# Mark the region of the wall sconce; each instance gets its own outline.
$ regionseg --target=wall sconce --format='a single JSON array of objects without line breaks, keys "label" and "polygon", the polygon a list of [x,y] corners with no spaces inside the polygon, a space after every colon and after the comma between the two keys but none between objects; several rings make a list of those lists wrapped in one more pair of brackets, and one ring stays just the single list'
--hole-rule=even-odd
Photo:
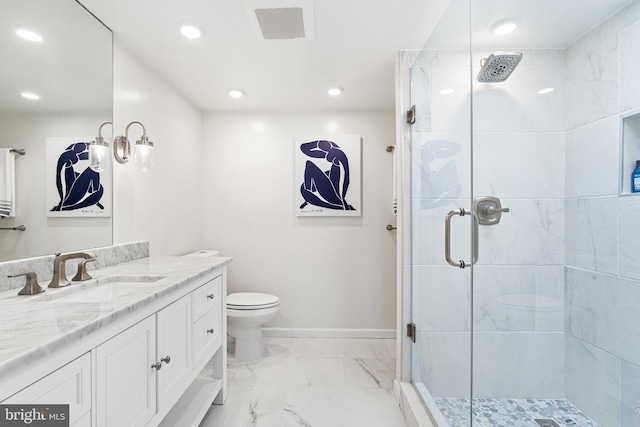
[{"label": "wall sconce", "polygon": [[98,135],[95,141],[92,141],[89,147],[89,157],[90,163],[89,167],[93,170],[99,173],[105,170],[108,164],[109,154],[109,144],[104,139],[101,134],[102,129],[106,124],[112,125],[112,122],[104,122],[99,126]]},{"label": "wall sconce", "polygon": [[124,163],[128,162],[131,155],[131,144],[128,139],[128,131],[130,126],[134,124],[139,124],[143,130],[143,134],[140,140],[136,141],[134,150],[135,150],[134,156],[136,164],[141,168],[142,172],[148,171],[153,165],[152,153],[153,149],[153,144],[148,138],[146,134],[146,130],[143,124],[137,121],[133,121],[127,125],[125,132],[125,136],[119,136],[115,138],[113,150],[116,160],[120,163]]}]

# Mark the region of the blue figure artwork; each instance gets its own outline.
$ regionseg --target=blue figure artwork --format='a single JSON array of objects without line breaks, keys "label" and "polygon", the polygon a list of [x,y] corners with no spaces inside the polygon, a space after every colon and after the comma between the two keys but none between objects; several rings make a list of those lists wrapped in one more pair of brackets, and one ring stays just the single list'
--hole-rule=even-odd
[{"label": "blue figure artwork", "polygon": [[78,142],[68,146],[64,152],[58,158],[56,169],[56,184],[57,190],[60,200],[58,204],[51,209],[52,212],[57,211],[68,211],[82,209],[94,205],[101,209],[105,207],[99,203],[104,193],[104,189],[100,181],[100,174],[91,169],[86,161],[87,167],[81,172],[76,171],[76,167],[80,166],[79,161],[89,159],[89,143],[85,142]]},{"label": "blue figure artwork", "polygon": [[308,204],[319,207],[336,210],[356,210],[353,206],[347,203],[346,198],[350,181],[349,163],[346,155],[335,142],[324,140],[318,140],[304,143],[300,145],[301,151],[306,155],[313,158],[326,159],[328,169],[323,171],[317,164],[309,160],[305,161],[304,180],[300,188],[301,194],[305,201],[299,208],[304,209]]}]

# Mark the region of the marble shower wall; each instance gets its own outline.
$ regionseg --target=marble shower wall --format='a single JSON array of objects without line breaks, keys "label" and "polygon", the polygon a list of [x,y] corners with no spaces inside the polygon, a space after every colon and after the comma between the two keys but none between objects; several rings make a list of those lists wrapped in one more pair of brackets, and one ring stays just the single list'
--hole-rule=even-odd
[{"label": "marble shower wall", "polygon": [[566,49],[565,56],[566,89],[565,118],[567,130],[566,165],[565,324],[566,332],[565,347],[566,391],[568,399],[602,425],[613,427],[640,425],[640,299],[640,195],[620,194],[621,182],[630,176],[621,176],[621,122],[623,117],[640,112],[640,1],[635,1]]}]

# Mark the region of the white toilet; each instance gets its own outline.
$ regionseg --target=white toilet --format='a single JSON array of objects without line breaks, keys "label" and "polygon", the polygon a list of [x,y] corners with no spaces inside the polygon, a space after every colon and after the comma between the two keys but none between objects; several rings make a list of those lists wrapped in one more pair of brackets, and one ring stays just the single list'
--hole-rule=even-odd
[{"label": "white toilet", "polygon": [[264,357],[264,346],[262,338],[262,324],[273,318],[279,310],[280,301],[278,297],[269,294],[259,293],[240,292],[227,295],[227,333],[235,339],[235,349],[234,362],[239,363],[245,363],[255,361]]}]

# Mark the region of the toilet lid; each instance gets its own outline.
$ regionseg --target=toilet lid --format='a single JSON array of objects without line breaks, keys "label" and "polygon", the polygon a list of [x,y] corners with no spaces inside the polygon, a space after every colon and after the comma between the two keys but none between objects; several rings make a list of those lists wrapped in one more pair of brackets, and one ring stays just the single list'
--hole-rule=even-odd
[{"label": "toilet lid", "polygon": [[267,308],[279,305],[280,299],[272,294],[241,292],[239,293],[232,293],[227,296],[227,307],[231,309],[244,310]]}]

